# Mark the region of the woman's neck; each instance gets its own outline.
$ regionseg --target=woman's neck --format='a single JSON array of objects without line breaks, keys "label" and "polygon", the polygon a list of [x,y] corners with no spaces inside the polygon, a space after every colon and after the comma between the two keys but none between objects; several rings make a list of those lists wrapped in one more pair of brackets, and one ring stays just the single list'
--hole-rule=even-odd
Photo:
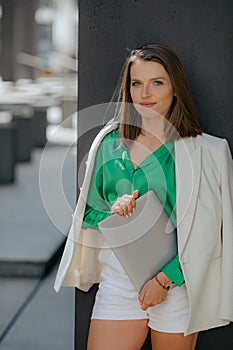
[{"label": "woman's neck", "polygon": [[164,121],[161,117],[160,119],[155,121],[156,120],[150,119],[152,120],[142,120],[142,124],[141,129],[142,129],[142,133],[145,137],[152,138],[156,138],[162,142],[162,143],[165,142],[164,125]]}]

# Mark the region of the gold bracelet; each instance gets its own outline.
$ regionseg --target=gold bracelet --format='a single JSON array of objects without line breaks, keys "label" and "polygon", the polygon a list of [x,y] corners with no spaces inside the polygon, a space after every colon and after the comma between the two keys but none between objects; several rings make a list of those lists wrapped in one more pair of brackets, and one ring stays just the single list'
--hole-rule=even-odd
[{"label": "gold bracelet", "polygon": [[168,290],[170,289],[170,286],[166,286],[168,287],[164,286],[158,279],[156,275],[155,278],[156,281],[163,289]]}]

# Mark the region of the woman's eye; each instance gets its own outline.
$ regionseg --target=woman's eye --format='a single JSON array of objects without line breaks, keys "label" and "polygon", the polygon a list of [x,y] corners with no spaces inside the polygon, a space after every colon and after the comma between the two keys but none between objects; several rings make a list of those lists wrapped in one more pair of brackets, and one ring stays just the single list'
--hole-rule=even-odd
[{"label": "woman's eye", "polygon": [[137,86],[141,84],[138,82],[132,82],[132,86]]},{"label": "woman's eye", "polygon": [[161,81],[157,81],[157,80],[152,83],[157,86],[159,85],[162,85],[162,82]]}]

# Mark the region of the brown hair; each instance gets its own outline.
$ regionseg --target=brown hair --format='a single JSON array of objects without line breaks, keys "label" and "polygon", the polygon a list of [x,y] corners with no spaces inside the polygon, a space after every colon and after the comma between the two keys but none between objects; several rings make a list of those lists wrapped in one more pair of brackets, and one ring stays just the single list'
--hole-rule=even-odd
[{"label": "brown hair", "polygon": [[164,45],[158,44],[149,44],[138,49],[132,50],[123,67],[123,72],[121,81],[117,93],[117,99],[118,105],[115,117],[115,121],[121,121],[120,132],[122,138],[134,140],[142,131],[141,128],[141,117],[132,104],[132,99],[130,93],[130,86],[131,82],[130,71],[132,63],[137,59],[140,59],[144,61],[152,61],[160,63],[168,73],[172,84],[175,96],[174,96],[169,113],[166,117],[176,131],[176,136],[183,137],[196,136],[202,134],[202,130],[198,121],[199,117],[190,92],[182,64],[177,56],[171,49]]}]

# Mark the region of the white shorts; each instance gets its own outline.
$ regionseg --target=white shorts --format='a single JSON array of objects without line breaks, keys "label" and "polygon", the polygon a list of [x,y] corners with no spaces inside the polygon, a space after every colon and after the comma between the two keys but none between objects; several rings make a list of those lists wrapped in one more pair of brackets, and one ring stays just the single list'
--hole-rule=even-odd
[{"label": "white shorts", "polygon": [[184,333],[189,320],[189,308],[187,291],[184,283],[181,287],[173,285],[168,292],[167,297],[162,303],[148,308],[146,311],[142,310],[138,298],[138,293],[135,289],[118,260],[110,249],[102,249],[99,255],[99,259],[103,266],[101,275],[102,279],[97,292],[92,314],[92,319],[113,320],[125,320],[148,319],[148,326],[154,330],[169,333]]}]

